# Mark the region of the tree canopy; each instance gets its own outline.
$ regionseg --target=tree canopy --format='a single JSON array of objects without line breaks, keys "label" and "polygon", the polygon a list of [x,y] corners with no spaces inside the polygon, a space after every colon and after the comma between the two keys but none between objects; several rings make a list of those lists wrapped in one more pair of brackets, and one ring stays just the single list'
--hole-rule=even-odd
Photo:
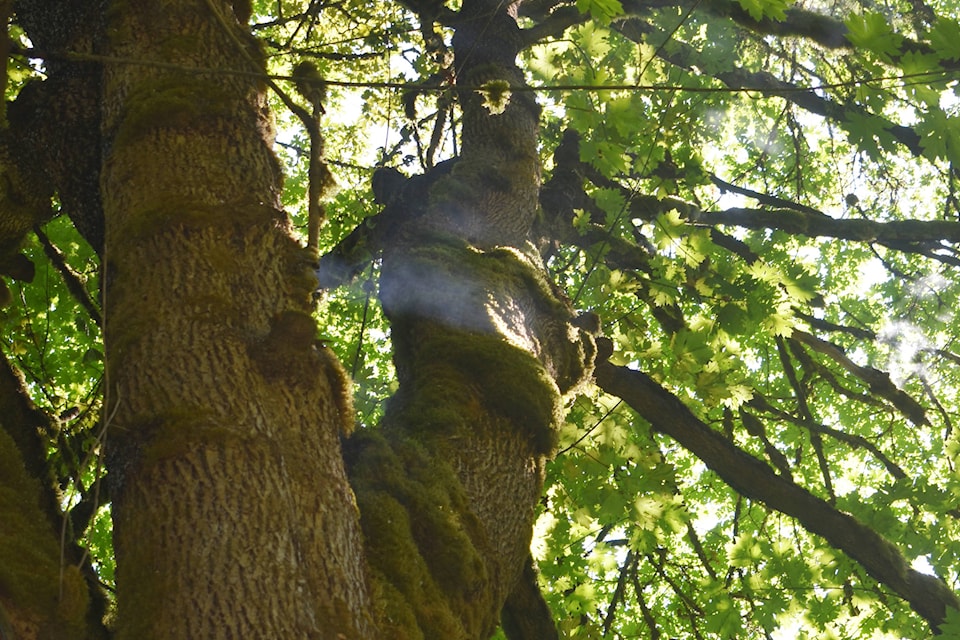
[{"label": "tree canopy", "polygon": [[[405,1],[195,0],[210,29],[237,51],[234,66],[210,66],[161,48],[149,60],[122,52],[143,26],[116,20],[126,3],[0,2],[8,28],[0,201],[1,292],[0,443],[0,465],[0,638],[35,628],[7,621],[40,600],[66,619],[91,600],[91,627],[108,634],[116,603],[110,479],[123,467],[109,461],[114,414],[131,400],[104,364],[132,353],[104,349],[103,326],[128,315],[112,306],[105,265],[141,242],[136,220],[104,230],[103,216],[125,179],[100,136],[107,130],[136,154],[157,154],[134,128],[110,130],[127,74],[180,74],[201,88],[138,115],[152,126],[177,128],[199,111],[221,110],[221,83],[257,82],[277,123],[274,150],[283,176],[279,200],[299,244],[316,249],[318,291],[311,300],[323,353],[335,353],[350,381],[354,433],[340,435],[350,469],[382,464],[376,483],[402,485],[399,461],[350,448],[388,424],[410,422],[414,408],[467,388],[493,389],[528,407],[498,409],[491,392],[481,396],[514,424],[554,419],[526,387],[540,372],[520,361],[512,371],[482,369],[490,346],[445,338],[409,322],[406,312],[445,314],[478,293],[447,289],[430,275],[438,258],[399,241],[413,203],[472,200],[444,180],[468,174],[491,198],[537,199],[526,236],[545,278],[515,273],[532,258],[471,221],[456,221],[485,252],[460,260],[462,275],[493,270],[507,283],[488,296],[502,307],[569,310],[571,328],[588,337],[586,379],[547,362],[565,403],[555,431],[531,436],[533,451],[549,458],[533,519],[531,557],[519,583],[543,594],[514,591],[505,604],[498,638],[532,638],[555,626],[561,638],[881,638],[960,637],[960,432],[960,320],[955,312],[960,294],[960,12],[955,2],[788,2],[784,0],[530,0],[506,3]],[[514,116],[535,113],[528,142],[540,156],[490,170],[457,161],[500,133],[478,125]],[[407,368],[453,350],[468,364],[436,374],[450,387],[421,388]],[[499,328],[548,362],[554,326],[532,322]],[[250,154],[213,126],[208,140],[183,152],[251,164]],[[266,340],[257,361],[265,378],[286,379],[288,350]],[[237,282],[255,278],[257,254],[243,265],[219,254],[214,241],[200,264],[235,265]],[[117,299],[159,315],[168,300],[123,286]],[[494,73],[490,41],[516,48],[516,72]],[[362,515],[385,506],[362,492],[375,481],[358,471],[351,477]],[[205,313],[225,327],[241,322],[212,302]],[[411,445],[401,456],[408,474],[421,450]],[[452,492],[435,499],[457,511],[462,495]],[[276,322],[300,331],[293,311]],[[190,50],[195,33],[168,47]]]}]

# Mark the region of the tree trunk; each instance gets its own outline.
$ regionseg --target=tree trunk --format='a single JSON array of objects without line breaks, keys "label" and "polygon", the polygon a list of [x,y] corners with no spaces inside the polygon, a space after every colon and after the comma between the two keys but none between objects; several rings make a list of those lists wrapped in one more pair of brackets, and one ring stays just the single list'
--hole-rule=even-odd
[{"label": "tree trunk", "polygon": [[74,547],[64,548],[60,532],[63,523],[52,494],[40,479],[47,477],[42,465],[43,454],[39,436],[40,430],[48,432],[53,428],[48,418],[34,407],[24,388],[23,381],[4,357],[0,357],[0,524],[0,638],[86,638],[105,637],[98,615],[103,611],[92,605],[88,587],[80,570],[79,554]]},{"label": "tree trunk", "polygon": [[332,358],[316,340],[309,305],[315,283],[308,254],[291,239],[289,223],[279,205],[280,172],[271,150],[272,128],[261,85],[242,72],[264,71],[256,47],[225,2],[117,0],[109,13],[109,56],[131,63],[106,65],[103,99],[105,154],[102,176],[105,223],[105,329],[110,452],[119,611],[116,638],[315,637],[373,638],[357,510],[346,479],[338,439],[348,417],[337,408],[341,376]]},{"label": "tree trunk", "polygon": [[564,396],[583,380],[592,359],[593,342],[569,326],[570,312],[555,298],[538,255],[527,237],[537,209],[539,168],[536,144],[539,109],[529,94],[513,94],[506,105],[486,104],[477,89],[521,85],[524,79],[514,63],[520,43],[518,27],[503,3],[469,0],[463,4],[454,43],[463,126],[461,157],[389,198],[402,221],[384,249],[380,297],[391,324],[399,389],[388,407],[381,436],[358,436],[350,466],[378,591],[383,594],[379,616],[386,638],[487,638],[495,631],[503,604],[523,570],[543,478],[543,460],[552,450]]},{"label": "tree trunk", "polygon": [[[102,247],[108,453],[117,565],[117,638],[486,638],[495,631],[501,610],[525,567],[545,458],[552,451],[565,397],[590,375],[593,340],[569,325],[570,311],[555,295],[529,236],[538,197],[537,106],[529,94],[502,92],[523,82],[514,61],[520,44],[514,12],[487,0],[465,2],[455,40],[463,123],[462,153],[451,169],[422,177],[423,197],[401,201],[397,234],[384,249],[381,298],[392,325],[399,390],[388,406],[382,428],[349,436],[352,418],[342,369],[319,341],[311,314],[315,257],[294,241],[279,199],[281,175],[271,150],[273,131],[259,74],[265,69],[255,42],[224,0],[116,0],[105,14],[103,57],[103,80],[83,100],[99,97],[103,156],[84,152],[84,172],[99,173],[100,193],[76,219]],[[523,605],[514,603],[511,618],[523,617]],[[49,178],[63,190],[59,167]]]}]

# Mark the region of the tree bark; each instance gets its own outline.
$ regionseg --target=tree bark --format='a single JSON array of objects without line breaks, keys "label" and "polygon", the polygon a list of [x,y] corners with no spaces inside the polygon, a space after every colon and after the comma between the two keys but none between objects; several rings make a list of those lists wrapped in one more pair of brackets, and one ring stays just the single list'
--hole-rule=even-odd
[{"label": "tree bark", "polygon": [[[116,638],[222,637],[397,638],[485,638],[492,634],[525,566],[545,459],[552,451],[565,397],[588,378],[595,349],[592,338],[569,324],[571,310],[557,298],[529,236],[538,197],[537,105],[527,93],[487,105],[477,89],[522,83],[515,59],[521,44],[513,7],[473,0],[461,9],[455,43],[463,118],[462,156],[397,223],[398,233],[384,253],[381,298],[392,325],[400,387],[379,430],[349,436],[352,418],[342,370],[316,336],[312,313],[313,257],[295,242],[279,200],[281,176],[271,149],[273,132],[262,85],[249,72],[264,72],[258,49],[226,1],[115,0],[96,30],[104,39],[81,47],[103,56],[103,78],[90,89],[99,108],[92,114],[87,91],[74,115],[97,132],[96,153],[83,153],[82,182],[100,184],[96,199],[66,183],[61,166],[45,166],[42,174],[63,195],[76,194],[76,223],[101,253],[103,268],[103,321],[107,369],[104,387],[117,574]],[[30,24],[54,46],[56,34],[39,19]],[[33,96],[45,104],[59,85],[51,82]]]},{"label": "tree bark", "polygon": [[51,488],[41,480],[47,477],[40,437],[40,430],[48,431],[53,428],[50,419],[33,405],[24,388],[23,381],[4,357],[0,357],[0,524],[0,638],[34,639],[80,639],[106,637],[99,617],[103,611],[93,605],[91,585],[86,582],[80,568],[80,555],[74,547],[63,548],[60,534],[61,516]]},{"label": "tree bark", "polygon": [[118,0],[109,11],[108,56],[123,62],[106,65],[103,97],[105,154],[102,177],[106,231],[105,258],[106,413],[116,413],[109,431],[118,599],[117,638],[212,638],[245,637],[371,638],[373,633],[357,511],[344,471],[338,437],[350,418],[336,398],[343,395],[342,377],[331,355],[317,341],[309,304],[315,281],[307,253],[292,240],[290,225],[279,204],[280,172],[271,150],[273,132],[261,84],[237,72],[264,71],[256,47],[225,2]]},{"label": "tree bark", "polygon": [[[355,440],[350,464],[377,587],[384,596],[379,615],[386,638],[487,638],[495,631],[503,605],[525,566],[546,456],[551,454],[564,396],[585,379],[592,361],[593,342],[569,325],[570,310],[556,299],[529,234],[537,207],[540,173],[536,146],[539,109],[529,94],[514,94],[506,105],[486,105],[477,88],[523,84],[515,60],[521,41],[515,17],[502,2],[467,0],[460,11],[453,40],[463,116],[462,153],[451,166],[434,169],[435,176],[415,182],[390,206],[404,209],[388,247],[384,247],[380,297],[391,325],[399,390],[388,406],[381,437],[367,435]],[[417,184],[427,185],[426,193],[411,195]]]}]

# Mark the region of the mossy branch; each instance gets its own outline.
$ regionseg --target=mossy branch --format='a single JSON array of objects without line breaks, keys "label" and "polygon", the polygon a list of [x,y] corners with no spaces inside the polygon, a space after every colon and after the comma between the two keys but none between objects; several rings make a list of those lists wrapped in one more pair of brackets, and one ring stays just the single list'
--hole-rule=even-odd
[{"label": "mossy branch", "polygon": [[60,274],[68,290],[80,305],[84,307],[98,327],[102,327],[102,320],[99,307],[90,295],[80,277],[66,262],[64,255],[50,240],[40,227],[36,227],[35,232],[45,254]]}]

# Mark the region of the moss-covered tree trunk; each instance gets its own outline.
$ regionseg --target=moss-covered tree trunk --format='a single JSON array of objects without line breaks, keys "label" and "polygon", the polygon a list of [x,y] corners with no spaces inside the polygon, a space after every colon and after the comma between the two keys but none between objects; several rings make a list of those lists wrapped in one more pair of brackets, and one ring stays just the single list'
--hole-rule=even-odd
[{"label": "moss-covered tree trunk", "polygon": [[[529,236],[538,197],[537,105],[526,93],[504,94],[504,87],[523,83],[515,59],[520,42],[513,8],[488,0],[466,0],[460,12],[455,44],[463,125],[462,154],[453,164],[417,182],[421,191],[395,200],[401,221],[384,252],[381,298],[391,322],[400,387],[380,428],[345,437],[350,419],[339,367],[316,338],[311,306],[313,257],[294,241],[279,201],[280,172],[271,150],[273,132],[264,92],[254,73],[264,69],[255,43],[225,0],[114,0],[102,15],[103,40],[86,43],[104,59],[102,85],[86,82],[84,122],[102,120],[100,143],[83,148],[84,175],[99,175],[99,191],[79,190],[76,222],[101,252],[107,372],[104,386],[119,609],[114,630],[116,638],[486,638],[496,629],[503,606],[525,568],[535,508],[566,395],[589,374],[593,341],[569,325],[569,309],[556,299]],[[86,600],[79,596],[73,602],[66,625],[79,624]],[[58,168],[50,173],[51,188],[72,194]],[[46,12],[23,9],[40,35]],[[62,29],[49,29],[46,46],[57,50]],[[0,440],[0,455],[15,460],[20,453]],[[478,89],[510,99],[486,103]]]},{"label": "moss-covered tree trunk", "polygon": [[91,602],[89,586],[78,568],[80,555],[77,549],[63,546],[60,531],[63,523],[51,491],[44,481],[43,456],[39,433],[51,431],[50,420],[29,401],[23,381],[4,357],[0,357],[0,638],[30,639],[35,638],[96,638],[105,636],[99,617],[103,612]]},{"label": "moss-covered tree trunk", "polygon": [[460,103],[463,110],[462,154],[453,162],[387,196],[401,221],[384,254],[380,297],[390,321],[400,387],[387,409],[381,436],[355,437],[348,463],[360,506],[379,601],[377,615],[387,638],[486,638],[495,631],[502,606],[523,571],[542,482],[544,457],[551,452],[564,395],[576,387],[589,368],[594,343],[569,325],[569,310],[555,299],[529,235],[537,208],[540,172],[536,145],[539,109],[530,94],[504,95],[502,89],[524,82],[514,62],[521,42],[513,8],[491,0],[465,0],[459,14],[454,42]]},{"label": "moss-covered tree trunk", "polygon": [[325,350],[315,343],[309,304],[314,285],[309,256],[294,242],[279,203],[280,172],[271,150],[272,130],[263,90],[248,74],[260,67],[256,46],[238,22],[229,3],[218,0],[117,0],[108,11],[108,56],[128,62],[106,65],[103,100],[105,154],[101,181],[106,225],[104,301],[111,480],[117,562],[118,638],[373,638],[357,511],[343,468],[338,436],[344,421],[334,400],[338,377]]}]

